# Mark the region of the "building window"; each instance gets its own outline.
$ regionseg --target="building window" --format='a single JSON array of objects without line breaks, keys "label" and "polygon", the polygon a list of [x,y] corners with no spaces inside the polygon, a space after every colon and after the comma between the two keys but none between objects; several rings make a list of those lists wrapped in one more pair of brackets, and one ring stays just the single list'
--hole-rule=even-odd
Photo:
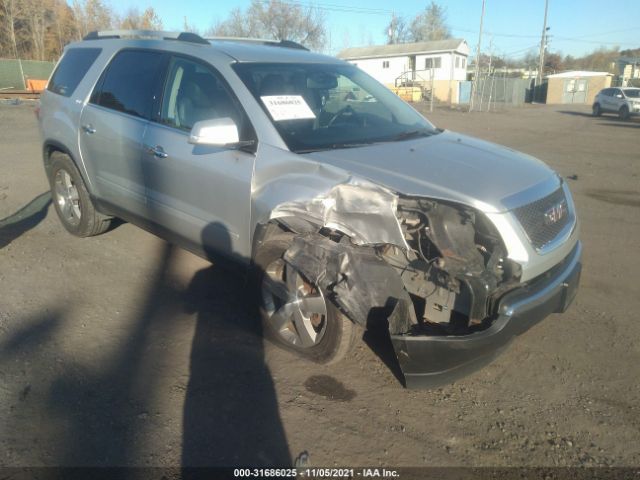
[{"label": "building window", "polygon": [[456,56],[455,61],[455,68],[460,68],[460,57]]},{"label": "building window", "polygon": [[425,69],[437,69],[441,68],[441,57],[433,57],[431,58],[426,58],[425,61]]},{"label": "building window", "polygon": [[384,69],[389,68],[389,61],[383,61],[382,64],[382,66]]},{"label": "building window", "polygon": [[461,60],[461,68],[466,68],[466,60],[467,59],[463,58]]}]

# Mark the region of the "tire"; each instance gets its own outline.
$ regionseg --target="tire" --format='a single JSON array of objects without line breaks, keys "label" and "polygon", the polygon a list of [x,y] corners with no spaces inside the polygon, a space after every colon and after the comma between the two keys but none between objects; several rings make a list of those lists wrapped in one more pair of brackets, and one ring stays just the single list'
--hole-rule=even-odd
[{"label": "tire", "polygon": [[592,110],[593,116],[594,116],[598,117],[602,115],[602,111],[600,105],[597,103],[595,103],[592,108]]},{"label": "tire", "polygon": [[96,211],[84,182],[77,168],[72,160],[68,155],[58,151],[51,153],[50,160],[51,168],[48,169],[52,200],[59,218],[67,231],[78,237],[87,237],[104,233],[110,226],[111,218]]},{"label": "tire", "polygon": [[[290,245],[294,235],[285,233],[275,235],[263,243],[255,255],[254,264],[253,286],[265,337],[274,343],[307,359],[320,364],[328,364],[335,363],[344,358],[353,345],[357,330],[356,326],[326,297],[326,293],[310,283],[282,259],[285,252]],[[306,298],[314,301],[308,305],[317,305],[324,301],[324,313],[310,313],[316,308],[321,311],[319,307],[313,307],[306,312],[300,300]],[[282,290],[283,286],[289,297],[290,301],[283,300]],[[273,294],[274,290],[279,291],[280,295]],[[311,339],[315,332],[316,337]]]},{"label": "tire", "polygon": [[629,110],[627,106],[624,106],[620,108],[619,113],[619,118],[624,121],[628,120],[630,116],[629,114]]}]

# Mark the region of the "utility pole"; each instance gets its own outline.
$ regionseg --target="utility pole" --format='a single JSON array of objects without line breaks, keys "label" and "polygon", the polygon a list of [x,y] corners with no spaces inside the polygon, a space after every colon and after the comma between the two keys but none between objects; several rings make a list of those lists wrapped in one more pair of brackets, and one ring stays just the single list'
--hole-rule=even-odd
[{"label": "utility pole", "polygon": [[538,79],[538,85],[542,85],[544,62],[544,58],[546,46],[547,21],[548,4],[548,0],[545,0],[545,5],[544,20],[541,39],[539,58]]},{"label": "utility pole", "polygon": [[476,63],[475,68],[474,79],[472,85],[470,98],[469,113],[473,110],[473,103],[474,96],[476,92],[477,87],[477,83],[479,75],[479,67],[481,47],[481,43],[483,26],[483,22],[485,10],[485,0],[482,0],[482,8],[480,22],[479,34],[477,47],[476,58]]}]

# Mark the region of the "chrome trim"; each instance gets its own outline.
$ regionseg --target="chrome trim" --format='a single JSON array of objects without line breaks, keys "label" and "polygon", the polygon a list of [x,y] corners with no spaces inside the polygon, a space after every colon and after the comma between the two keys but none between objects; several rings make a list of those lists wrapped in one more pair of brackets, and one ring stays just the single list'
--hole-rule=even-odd
[{"label": "chrome trim", "polygon": [[549,195],[558,189],[565,182],[557,175],[553,175],[547,179],[525,190],[501,199],[501,203],[505,206],[508,211],[526,205]]}]

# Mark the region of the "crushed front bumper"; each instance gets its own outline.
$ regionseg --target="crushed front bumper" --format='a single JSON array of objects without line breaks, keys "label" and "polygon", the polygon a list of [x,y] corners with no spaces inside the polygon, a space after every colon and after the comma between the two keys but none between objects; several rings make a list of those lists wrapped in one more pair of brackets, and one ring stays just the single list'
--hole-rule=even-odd
[{"label": "crushed front bumper", "polygon": [[449,383],[488,364],[508,345],[511,340],[551,314],[564,312],[569,306],[576,294],[580,276],[582,247],[579,241],[562,264],[552,270],[547,278],[540,279],[532,284],[509,293],[500,301],[499,314],[490,327],[485,330],[462,336],[443,336],[391,335],[391,339],[402,370],[404,374],[407,388],[430,388]]}]

